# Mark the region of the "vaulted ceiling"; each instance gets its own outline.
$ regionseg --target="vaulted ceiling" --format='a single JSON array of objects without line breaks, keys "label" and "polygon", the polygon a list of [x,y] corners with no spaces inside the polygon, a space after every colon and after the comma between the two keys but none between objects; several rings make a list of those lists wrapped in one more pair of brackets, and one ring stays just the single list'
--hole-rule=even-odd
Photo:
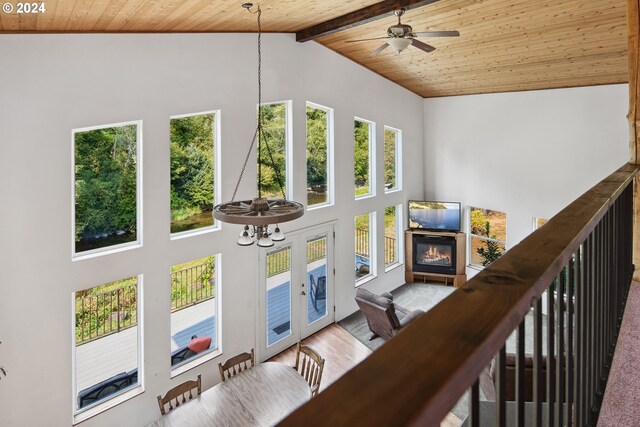
[{"label": "vaulted ceiling", "polygon": [[[306,35],[325,22],[349,14],[361,20],[369,16],[369,22],[362,24],[350,23],[343,29],[314,39],[321,44],[424,97],[429,97],[619,83],[628,81],[626,18],[625,0],[468,0],[393,1],[367,0],[254,0],[263,8],[263,30],[269,32],[295,32]],[[10,13],[0,12],[0,33],[42,32],[254,32],[256,27],[255,18],[240,7],[243,1],[215,0],[45,0],[45,13],[18,14],[16,8]],[[410,6],[401,21],[413,27],[414,32],[433,30],[458,30],[461,36],[450,38],[420,38],[437,49],[428,53],[411,46],[398,55],[389,48],[374,56],[369,54],[385,40],[346,43],[350,40],[384,37],[388,27],[397,22],[391,7],[403,3]]]}]

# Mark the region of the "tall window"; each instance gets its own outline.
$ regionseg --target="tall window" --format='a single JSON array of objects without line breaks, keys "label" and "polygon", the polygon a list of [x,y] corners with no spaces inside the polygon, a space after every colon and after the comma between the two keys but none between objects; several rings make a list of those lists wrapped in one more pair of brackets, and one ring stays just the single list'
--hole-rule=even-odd
[{"label": "tall window", "polygon": [[375,235],[375,222],[376,214],[374,212],[361,215],[355,217],[355,267],[356,287],[367,279],[375,276],[376,272]]},{"label": "tall window", "polygon": [[385,192],[389,192],[401,189],[401,154],[402,150],[401,145],[401,131],[396,129],[385,126],[384,133],[384,166]]},{"label": "tall window", "polygon": [[212,213],[213,207],[216,203],[216,186],[218,182],[216,165],[217,125],[216,120],[219,115],[215,112],[208,112],[188,115],[175,116],[170,118],[171,192],[171,233],[177,233],[191,231],[213,226],[215,222]]},{"label": "tall window", "polygon": [[142,383],[141,368],[141,338],[139,300],[139,277],[135,276],[80,291],[74,293],[74,313],[75,323],[74,346],[74,379],[75,407],[76,411],[84,410],[101,402],[112,398]]},{"label": "tall window", "polygon": [[332,126],[333,110],[331,109],[310,103],[307,103],[306,110],[306,151],[307,173],[307,207],[317,207],[332,204],[333,191],[332,174],[332,147],[333,143],[332,134]]},{"label": "tall window", "polygon": [[374,168],[375,162],[374,138],[375,132],[375,123],[356,118],[354,122],[354,164],[355,186],[355,197],[358,198],[375,195],[375,172]]},{"label": "tall window", "polygon": [[86,255],[110,248],[130,246],[140,243],[140,218],[139,211],[141,186],[139,181],[138,164],[140,158],[141,132],[141,122],[126,123],[73,130],[74,158],[74,181],[73,194],[75,207],[73,222],[74,240],[73,255]]},{"label": "tall window", "polygon": [[486,266],[497,259],[505,252],[506,242],[506,214],[502,212],[474,207],[470,207],[469,211],[470,261],[471,265],[480,266]]},{"label": "tall window", "polygon": [[385,268],[389,269],[402,262],[402,205],[397,205],[395,206],[390,206],[385,209],[385,218],[384,252]]},{"label": "tall window", "polygon": [[[264,139],[259,155],[260,162],[262,166],[258,180],[263,197],[268,197],[283,198],[283,192],[288,195],[288,171],[287,167],[289,154],[288,149],[290,138],[290,120],[289,113],[290,101],[260,105],[259,113],[263,120],[263,127]],[[271,164],[276,164],[278,170],[274,169]],[[268,144],[269,150],[264,142],[265,139]],[[282,185],[282,191],[279,189]]]},{"label": "tall window", "polygon": [[210,353],[218,349],[219,341],[220,302],[218,296],[219,292],[219,255],[197,259],[189,262],[171,266],[171,367],[175,368],[189,361]]}]

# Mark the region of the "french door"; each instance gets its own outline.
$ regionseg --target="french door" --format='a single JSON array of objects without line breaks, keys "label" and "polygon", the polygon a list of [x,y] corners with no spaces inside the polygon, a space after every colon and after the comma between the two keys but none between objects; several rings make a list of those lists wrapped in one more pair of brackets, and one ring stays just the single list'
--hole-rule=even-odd
[{"label": "french door", "polygon": [[325,225],[287,234],[287,240],[270,248],[260,248],[260,277],[259,296],[260,312],[258,324],[259,351],[258,356],[261,361],[265,360],[282,351],[309,335],[334,322],[333,225]]}]

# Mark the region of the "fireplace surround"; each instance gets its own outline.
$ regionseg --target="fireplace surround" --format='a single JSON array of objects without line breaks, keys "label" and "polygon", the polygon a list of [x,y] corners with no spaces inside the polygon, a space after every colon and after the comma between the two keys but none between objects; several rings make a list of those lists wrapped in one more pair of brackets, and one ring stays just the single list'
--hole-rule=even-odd
[{"label": "fireplace surround", "polygon": [[447,285],[452,278],[454,286],[459,286],[466,282],[466,254],[465,247],[466,241],[464,233],[415,230],[410,230],[405,231],[405,252],[407,256],[405,266],[405,279],[407,283],[411,283],[420,278],[425,281],[427,277],[444,280]]},{"label": "fireplace surround", "polygon": [[442,236],[434,235],[414,234],[412,238],[412,244],[413,248],[412,255],[412,268],[414,272],[437,273],[456,275],[456,240],[454,236]]}]

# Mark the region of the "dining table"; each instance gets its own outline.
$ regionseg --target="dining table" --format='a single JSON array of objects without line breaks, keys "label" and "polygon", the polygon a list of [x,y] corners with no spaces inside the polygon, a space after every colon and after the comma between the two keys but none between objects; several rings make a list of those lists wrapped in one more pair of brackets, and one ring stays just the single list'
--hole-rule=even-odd
[{"label": "dining table", "polygon": [[302,376],[290,366],[279,362],[264,362],[243,371],[218,384],[176,408],[149,425],[154,427],[245,426],[273,426],[311,398],[311,389]]}]

